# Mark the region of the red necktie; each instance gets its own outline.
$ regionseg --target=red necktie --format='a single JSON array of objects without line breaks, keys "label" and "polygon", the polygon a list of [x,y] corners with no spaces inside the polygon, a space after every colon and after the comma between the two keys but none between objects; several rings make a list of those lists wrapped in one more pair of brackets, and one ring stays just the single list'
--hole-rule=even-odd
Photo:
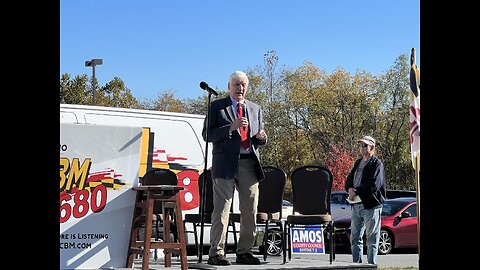
[{"label": "red necktie", "polygon": [[[248,132],[248,128],[246,127],[240,127],[241,143],[244,149],[248,149],[249,147],[249,142],[247,134]],[[237,110],[238,108],[237,114],[238,118],[244,117],[243,116],[243,111],[242,106],[240,102],[238,102]]]}]

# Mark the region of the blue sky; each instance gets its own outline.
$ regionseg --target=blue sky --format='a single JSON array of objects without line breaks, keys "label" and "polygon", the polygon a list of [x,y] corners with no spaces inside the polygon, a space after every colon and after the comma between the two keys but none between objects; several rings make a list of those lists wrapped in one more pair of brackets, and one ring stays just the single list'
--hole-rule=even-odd
[{"label": "blue sky", "polygon": [[297,68],[307,61],[330,73],[340,66],[352,74],[360,69],[376,75],[382,74],[392,66],[396,58],[402,54],[410,55],[411,48],[416,48],[416,63],[420,68],[420,0],[391,1],[387,0],[338,0],[332,1],[310,0],[250,0],[240,1],[186,0],[170,1],[150,0],[138,1],[116,0],[60,0],[60,74],[67,73],[73,76],[84,74],[92,76],[92,67],[85,67],[85,61],[95,58],[102,58],[104,64],[96,67],[96,77],[100,85],[104,85],[115,77],[121,78],[137,99],[153,98],[166,90],[172,90],[178,98],[195,98],[204,94],[198,84],[204,80],[211,87],[226,91],[228,76],[235,70],[245,70],[263,64],[264,54],[274,49],[279,57],[277,67]]}]

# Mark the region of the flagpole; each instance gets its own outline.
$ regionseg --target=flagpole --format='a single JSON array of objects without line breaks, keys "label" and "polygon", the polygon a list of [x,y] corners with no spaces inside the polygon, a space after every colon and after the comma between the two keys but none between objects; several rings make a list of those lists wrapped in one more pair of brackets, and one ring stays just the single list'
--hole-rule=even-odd
[{"label": "flagpole", "polygon": [[420,265],[421,254],[420,256],[421,251],[420,240],[420,235],[421,229],[420,231],[421,222],[421,218],[420,208],[421,210],[420,203],[420,185],[419,166],[419,155],[418,153],[415,157],[415,177],[417,189],[417,196],[416,194],[417,200],[417,237],[418,245],[419,265]]},{"label": "flagpole", "polygon": [[412,91],[410,94],[410,102],[411,102],[409,110],[410,110],[410,138],[412,161],[415,172],[415,177],[417,192],[417,234],[419,261],[420,266],[421,253],[420,240],[421,239],[420,234],[421,223],[420,202],[421,195],[420,190],[420,177],[419,173],[420,169],[420,107],[419,70],[417,69],[416,62],[415,48],[412,48],[411,50],[410,65],[411,63],[410,76],[410,90]]}]

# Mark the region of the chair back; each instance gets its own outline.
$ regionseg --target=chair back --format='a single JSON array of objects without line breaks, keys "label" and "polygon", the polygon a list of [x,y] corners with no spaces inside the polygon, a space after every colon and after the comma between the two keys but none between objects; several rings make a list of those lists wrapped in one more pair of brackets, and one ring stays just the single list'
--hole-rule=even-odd
[{"label": "chair back", "polygon": [[144,185],[178,185],[178,179],[176,173],[168,169],[159,168],[155,168],[146,172],[144,176],[142,178],[141,184]]},{"label": "chair back", "polygon": [[[150,185],[178,185],[178,179],[176,173],[169,169],[159,168],[154,169],[150,170],[145,173],[141,180],[141,184],[145,186]],[[160,202],[154,202],[154,214],[162,214],[162,206]]]},{"label": "chair back", "polygon": [[294,211],[304,215],[331,214],[330,207],[330,201],[333,178],[332,174],[328,168],[321,166],[309,165],[294,169],[291,175],[293,205]]},{"label": "chair back", "polygon": [[281,169],[276,167],[270,166],[266,166],[262,168],[266,177],[259,183],[259,195],[258,208],[257,206],[258,213],[279,213],[281,219],[283,196],[287,177],[285,172]]},{"label": "chair back", "polygon": [[[205,191],[206,193],[204,213],[207,214],[211,214],[213,211],[213,182],[211,176],[211,170],[207,170],[207,171],[202,172],[199,177],[199,186],[200,202],[202,203],[203,197],[204,185],[206,182],[206,187]],[[199,206],[199,214],[201,210]]]}]

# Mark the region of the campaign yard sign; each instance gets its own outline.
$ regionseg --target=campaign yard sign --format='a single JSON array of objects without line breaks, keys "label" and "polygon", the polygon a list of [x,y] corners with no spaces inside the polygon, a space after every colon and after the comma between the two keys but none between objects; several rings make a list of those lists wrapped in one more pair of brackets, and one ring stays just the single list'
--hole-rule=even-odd
[{"label": "campaign yard sign", "polygon": [[291,247],[292,253],[311,254],[325,254],[323,232],[323,228],[319,225],[295,225],[290,228]]}]

